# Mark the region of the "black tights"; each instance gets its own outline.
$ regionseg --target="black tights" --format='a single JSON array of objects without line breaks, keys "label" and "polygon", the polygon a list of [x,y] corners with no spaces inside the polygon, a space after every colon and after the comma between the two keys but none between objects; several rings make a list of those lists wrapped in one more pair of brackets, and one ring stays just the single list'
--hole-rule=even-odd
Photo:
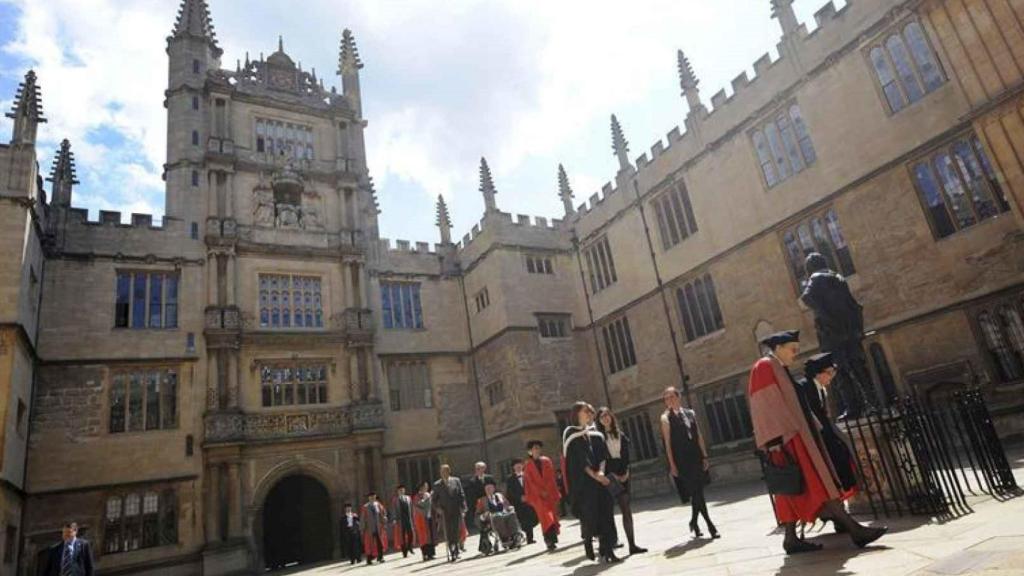
[{"label": "black tights", "polygon": [[698,514],[703,516],[709,530],[714,530],[714,525],[709,516],[707,505],[703,490],[703,486],[699,489],[694,491],[691,496],[691,525],[696,525],[698,520]]},{"label": "black tights", "polygon": [[636,547],[634,533],[633,519],[630,506],[630,497],[628,491],[624,491],[617,497],[617,501],[622,517],[623,528],[625,532],[629,546],[632,548]]}]

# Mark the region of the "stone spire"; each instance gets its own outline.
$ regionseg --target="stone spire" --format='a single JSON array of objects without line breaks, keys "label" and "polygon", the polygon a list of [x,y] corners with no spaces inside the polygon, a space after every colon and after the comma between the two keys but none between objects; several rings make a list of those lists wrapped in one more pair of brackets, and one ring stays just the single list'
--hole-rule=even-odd
[{"label": "stone spire", "polygon": [[11,143],[35,145],[38,124],[46,122],[43,113],[40,90],[34,70],[29,70],[18,88],[11,111],[5,116],[14,120]]},{"label": "stone spire", "polygon": [[72,187],[78,184],[74,157],[69,140],[65,138],[61,143],[53,162],[50,176],[46,179],[53,184],[51,203],[56,206],[71,207]]},{"label": "stone spire", "polygon": [[173,37],[191,36],[205,40],[219,52],[214,28],[206,0],[182,0],[175,26],[172,33]]},{"label": "stone spire", "polygon": [[436,216],[437,214],[436,224],[439,228],[440,232],[441,244],[451,244],[451,223],[449,211],[443,196],[439,194],[436,206]]},{"label": "stone spire", "polygon": [[685,97],[691,114],[704,110],[703,104],[701,103],[699,93],[699,81],[696,76],[688,59],[682,50],[678,50],[677,55],[677,65],[680,78],[681,95]]},{"label": "stone spire", "polygon": [[613,113],[611,116],[611,126],[613,150],[619,162],[619,171],[622,172],[629,170],[631,167],[628,157],[628,143],[625,138],[617,117]]},{"label": "stone spire", "polygon": [[340,45],[339,58],[339,66],[337,74],[341,76],[343,93],[357,114],[361,116],[361,94],[359,80],[359,70],[363,67],[352,31],[344,28]]},{"label": "stone spire", "polygon": [[792,5],[794,0],[770,0],[772,17],[778,20],[782,30],[783,36],[786,37],[793,33],[798,29],[799,25]]},{"label": "stone spire", "polygon": [[574,214],[573,200],[574,196],[573,190],[571,189],[569,181],[563,165],[560,163],[558,166],[558,178],[559,196],[563,203],[566,217]]},{"label": "stone spire", "polygon": [[495,197],[497,193],[489,167],[485,158],[481,158],[479,173],[480,184],[479,191],[483,194],[485,203],[485,211],[489,213],[498,211]]}]

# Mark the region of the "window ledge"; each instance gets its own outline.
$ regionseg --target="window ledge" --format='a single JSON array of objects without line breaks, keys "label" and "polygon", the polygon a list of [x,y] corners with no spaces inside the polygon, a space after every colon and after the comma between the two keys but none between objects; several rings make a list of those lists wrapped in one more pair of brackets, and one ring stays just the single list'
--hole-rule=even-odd
[{"label": "window ledge", "polygon": [[110,329],[115,332],[125,331],[126,332],[175,332],[180,330],[180,326],[172,327],[146,327],[142,328],[124,327],[115,326]]},{"label": "window ledge", "polygon": [[933,237],[936,244],[951,242],[958,238],[966,238],[974,231],[984,226],[992,226],[994,222],[1002,220],[1005,217],[1012,217],[1013,213],[1012,209],[997,214],[975,223],[965,228],[961,228],[946,236],[938,238]]},{"label": "window ledge", "polygon": [[719,339],[725,334],[726,330],[724,327],[715,331],[685,343],[682,347],[685,349],[697,347],[704,344],[704,343]]},{"label": "window ledge", "polygon": [[180,427],[133,431],[115,432],[109,432],[109,425],[105,434],[107,437],[116,438],[135,438],[153,435],[168,434],[182,432]]}]

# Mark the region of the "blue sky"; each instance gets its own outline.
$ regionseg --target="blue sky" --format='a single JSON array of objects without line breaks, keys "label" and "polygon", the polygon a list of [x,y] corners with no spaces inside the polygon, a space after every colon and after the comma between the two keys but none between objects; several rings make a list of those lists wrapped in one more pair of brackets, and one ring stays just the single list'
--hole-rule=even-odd
[{"label": "blue sky", "polygon": [[[420,0],[304,0],[301,5],[270,0],[208,0],[227,68],[233,68],[237,59],[274,51],[278,35],[283,35],[286,52],[333,84],[341,29],[352,28],[365,66],[362,76],[369,160],[381,203],[381,236],[434,242],[438,237],[433,218],[435,197],[442,192],[448,200],[457,238],[468,231],[483,213],[476,175],[480,157],[486,155],[494,176],[502,211],[561,218],[556,176],[558,162],[564,163],[579,205],[614,176],[617,166],[610,147],[609,115],[619,116],[634,159],[683,121],[686,111],[676,75],[676,49],[686,51],[700,80],[704,103],[742,71],[753,77],[752,64],[764,52],[776,53],[780,27],[770,16],[770,0],[558,0],[458,0],[443,2]],[[166,149],[166,119],[161,99],[166,82],[165,39],[173,26],[178,0],[0,0],[0,106],[8,111],[18,83],[28,68],[36,68],[48,122],[40,131],[40,165],[47,173],[59,140],[70,138],[82,184],[75,190],[75,206],[161,215],[165,201],[160,173]],[[797,15],[813,29],[813,14],[825,0],[796,0]],[[0,118],[0,141],[9,138],[10,121]]]}]

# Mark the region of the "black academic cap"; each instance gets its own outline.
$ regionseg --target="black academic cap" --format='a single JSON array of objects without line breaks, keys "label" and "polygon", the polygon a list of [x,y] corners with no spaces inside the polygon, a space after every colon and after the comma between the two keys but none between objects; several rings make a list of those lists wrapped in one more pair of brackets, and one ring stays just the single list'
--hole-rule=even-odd
[{"label": "black academic cap", "polygon": [[800,330],[788,330],[769,335],[761,339],[760,343],[770,348],[774,348],[783,344],[794,342],[799,342]]},{"label": "black academic cap", "polygon": [[543,447],[543,442],[540,440],[536,439],[532,439],[528,441],[526,446],[527,450],[531,450],[534,446],[538,446]]},{"label": "black academic cap", "polygon": [[492,477],[488,477],[485,481],[484,485],[486,486],[489,485],[493,486],[497,486],[496,482]]},{"label": "black academic cap", "polygon": [[833,355],[831,352],[827,352],[817,354],[811,357],[805,362],[804,369],[805,376],[809,381],[828,368],[835,366]]}]

